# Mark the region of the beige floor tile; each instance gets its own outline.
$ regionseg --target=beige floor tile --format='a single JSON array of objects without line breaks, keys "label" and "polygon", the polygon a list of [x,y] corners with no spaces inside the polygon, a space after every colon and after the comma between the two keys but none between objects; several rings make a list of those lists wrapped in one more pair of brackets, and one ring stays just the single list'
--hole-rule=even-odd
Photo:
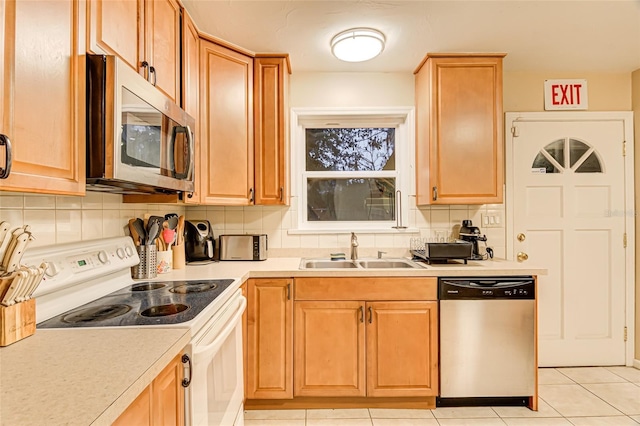
[{"label": "beige floor tile", "polygon": [[490,407],[440,407],[433,410],[433,415],[438,419],[458,419],[481,418],[487,418],[498,417],[497,413]]},{"label": "beige floor tile", "polygon": [[307,419],[306,426],[372,426],[372,419],[355,419],[349,418],[329,419],[325,418],[323,419]]},{"label": "beige floor tile", "polygon": [[631,382],[640,383],[640,370],[633,367],[618,366],[620,367],[606,367],[606,369],[613,373],[622,377]]},{"label": "beige floor tile", "polygon": [[307,410],[307,419],[370,419],[370,415],[368,409],[363,408],[361,409],[311,409]]},{"label": "beige floor tile", "polygon": [[432,411],[427,409],[376,409],[372,408],[368,410],[370,411],[371,418],[378,419],[433,419],[434,417]]},{"label": "beige floor tile", "polygon": [[564,416],[610,416],[621,415],[622,413],[579,385],[539,385],[539,396],[554,409]]},{"label": "beige floor tile", "polygon": [[577,367],[573,368],[558,368],[557,370],[571,379],[580,384],[593,383],[608,383],[625,382],[626,380],[602,367]]},{"label": "beige floor tile", "polygon": [[572,423],[564,418],[506,418],[502,420],[504,420],[507,425],[512,426],[568,426]]},{"label": "beige floor tile", "polygon": [[557,370],[553,368],[538,368],[538,381],[540,385],[545,384],[571,384],[575,383],[569,378],[561,373]]},{"label": "beige floor tile", "polygon": [[305,426],[305,419],[299,420],[295,420],[273,419],[251,419],[249,420],[245,420],[244,423],[245,426]]},{"label": "beige floor tile", "polygon": [[625,414],[630,415],[640,415],[640,387],[628,382],[626,383],[589,384],[582,385],[587,389],[595,394]]},{"label": "beige floor tile", "polygon": [[438,426],[438,422],[435,418],[430,419],[418,418],[372,418],[373,426]]},{"label": "beige floor tile", "polygon": [[538,405],[538,411],[533,411],[526,407],[492,407],[495,412],[502,418],[529,418],[552,417],[563,417],[559,413],[543,400],[539,398]]},{"label": "beige floor tile", "polygon": [[303,421],[306,417],[306,410],[245,410],[245,414],[244,416],[245,420],[264,419],[289,420],[302,419]]},{"label": "beige floor tile", "polygon": [[637,424],[634,420],[629,417],[623,416],[612,416],[608,417],[573,417],[567,418],[571,423],[576,426],[637,426]]},{"label": "beige floor tile", "polygon": [[500,418],[468,418],[464,419],[438,419],[439,426],[505,426],[506,423]]}]

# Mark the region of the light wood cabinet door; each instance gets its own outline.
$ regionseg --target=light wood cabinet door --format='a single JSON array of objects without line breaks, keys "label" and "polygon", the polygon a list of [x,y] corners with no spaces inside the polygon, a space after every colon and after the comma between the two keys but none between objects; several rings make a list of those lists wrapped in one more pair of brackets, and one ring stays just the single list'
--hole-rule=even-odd
[{"label": "light wood cabinet door", "polygon": [[209,41],[200,39],[200,136],[201,161],[200,165],[201,193],[201,203],[206,204],[235,205],[251,205],[254,199],[254,165],[253,98],[253,58],[247,56]]},{"label": "light wood cabinet door", "polygon": [[437,302],[405,301],[407,302],[366,302],[367,314],[366,358],[367,366],[367,396],[376,397],[405,397],[438,396],[438,349]]},{"label": "light wood cabinet door", "polygon": [[144,59],[144,47],[143,43],[144,27],[144,0],[115,1],[109,0],[91,0],[87,1],[89,29],[89,44],[88,49],[89,53],[116,55],[137,71],[141,70],[141,63]]},{"label": "light wood cabinet door", "polygon": [[182,42],[182,106],[185,111],[195,119],[196,123],[195,136],[195,150],[196,172],[194,178],[194,192],[185,194],[183,201],[188,204],[196,203],[200,203],[200,169],[201,165],[199,161],[201,157],[200,152],[200,139],[199,96],[199,34],[186,9],[183,13]]},{"label": "light wood cabinet door", "polygon": [[255,57],[254,62],[254,86],[255,148],[255,205],[288,205],[289,195],[289,186],[287,181],[289,157],[288,142],[288,82],[289,76],[288,57]]},{"label": "light wood cabinet door", "polygon": [[144,59],[149,63],[149,81],[178,104],[180,100],[180,49],[181,25],[180,6],[177,0],[146,0],[144,19],[145,23],[144,50]]},{"label": "light wood cabinet door", "polygon": [[247,386],[245,394],[247,399],[289,399],[293,397],[293,340],[293,322],[292,279],[248,279],[247,337]]},{"label": "light wood cabinet door", "polygon": [[167,426],[171,425],[180,426],[184,426],[184,389],[182,385],[183,371],[180,354],[154,379],[151,386],[152,390],[152,424],[158,426]]},{"label": "light wood cabinet door", "polygon": [[504,166],[502,92],[502,59],[504,54],[471,55],[459,54],[428,54],[426,60],[416,73],[416,140],[417,204],[482,204],[503,202],[503,174]]},{"label": "light wood cabinet door", "polygon": [[[11,140],[13,161],[11,171],[7,179],[0,180],[0,190],[56,194],[84,195],[85,191],[85,64],[83,55],[86,50],[84,33],[86,8],[84,1],[75,0],[62,2],[2,1],[3,60],[2,75],[2,120],[0,132]],[[0,149],[0,167],[5,168],[6,149],[3,145]]]},{"label": "light wood cabinet door", "polygon": [[295,303],[294,342],[295,347],[294,374],[294,396],[360,397],[366,395],[365,376],[365,339],[364,302],[354,301],[301,301]]},{"label": "light wood cabinet door", "polygon": [[152,426],[151,413],[151,386],[147,386],[136,399],[118,418],[111,426],[129,426],[133,425],[140,426]]}]

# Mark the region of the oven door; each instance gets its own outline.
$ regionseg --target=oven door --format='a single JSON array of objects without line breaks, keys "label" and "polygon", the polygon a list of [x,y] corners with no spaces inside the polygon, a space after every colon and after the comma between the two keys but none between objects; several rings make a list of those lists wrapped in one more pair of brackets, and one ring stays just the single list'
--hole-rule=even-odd
[{"label": "oven door", "polygon": [[[186,403],[186,424],[195,426],[212,425],[241,425],[244,395],[243,380],[242,316],[247,304],[239,289],[211,320],[193,339],[190,348],[192,363],[192,382],[185,393]],[[241,423],[236,423],[238,417]]]}]

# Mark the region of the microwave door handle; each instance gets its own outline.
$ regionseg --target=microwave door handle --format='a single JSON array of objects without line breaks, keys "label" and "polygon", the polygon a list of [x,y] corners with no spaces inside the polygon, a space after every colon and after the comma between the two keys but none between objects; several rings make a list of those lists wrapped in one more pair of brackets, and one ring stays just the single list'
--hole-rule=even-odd
[{"label": "microwave door handle", "polygon": [[187,124],[186,128],[187,136],[187,143],[189,151],[189,165],[188,163],[186,178],[189,179],[190,177],[193,178],[195,158],[195,152],[194,138],[190,127]]}]

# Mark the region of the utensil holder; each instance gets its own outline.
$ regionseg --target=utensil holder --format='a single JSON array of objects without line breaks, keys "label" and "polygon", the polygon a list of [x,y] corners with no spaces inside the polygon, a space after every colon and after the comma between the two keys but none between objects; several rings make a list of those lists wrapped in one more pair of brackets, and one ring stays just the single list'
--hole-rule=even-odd
[{"label": "utensil holder", "polygon": [[173,260],[173,252],[170,250],[163,251],[157,251],[157,273],[162,274],[171,272],[172,268]]},{"label": "utensil holder", "polygon": [[185,268],[186,261],[185,256],[185,248],[184,243],[180,243],[182,244],[172,246],[171,248],[173,255],[173,269],[181,269]]},{"label": "utensil holder", "polygon": [[157,248],[155,244],[150,245],[141,245],[136,247],[137,252],[140,259],[139,264],[132,267],[132,277],[135,279],[149,279],[157,277]]},{"label": "utensil holder", "polygon": [[36,299],[32,298],[25,301],[7,307],[0,305],[0,345],[2,348],[34,334],[36,330]]}]

